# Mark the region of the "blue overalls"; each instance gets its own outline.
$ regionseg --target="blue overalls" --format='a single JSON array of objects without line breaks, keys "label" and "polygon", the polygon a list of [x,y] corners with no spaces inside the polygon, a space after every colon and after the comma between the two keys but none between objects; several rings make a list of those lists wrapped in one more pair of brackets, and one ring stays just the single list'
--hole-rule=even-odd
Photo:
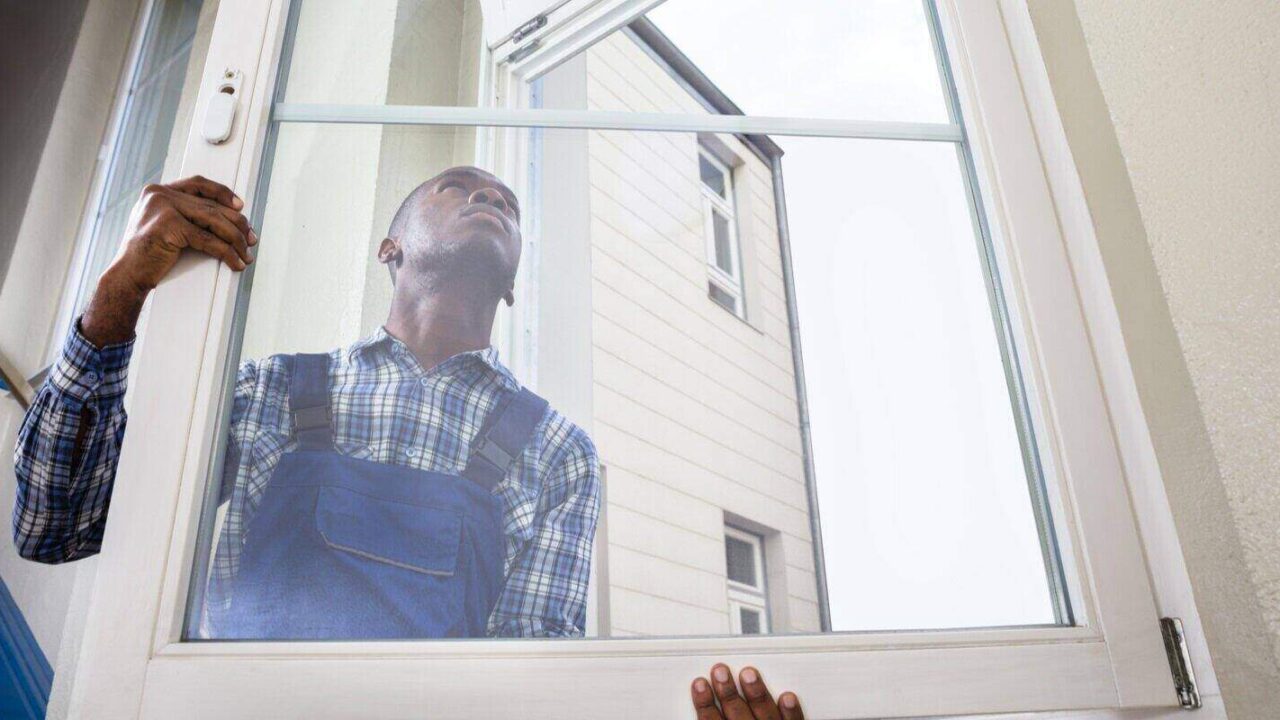
[{"label": "blue overalls", "polygon": [[344,456],[336,452],[329,398],[328,354],[293,355],[289,397],[298,449],[281,457],[245,534],[238,573],[230,581],[230,610],[211,612],[215,637],[254,639],[364,639],[482,637],[504,582],[505,544],[502,503],[492,492],[529,441],[547,409],[547,402],[524,388],[517,393],[504,390],[471,445],[467,464],[461,475],[415,469]]}]

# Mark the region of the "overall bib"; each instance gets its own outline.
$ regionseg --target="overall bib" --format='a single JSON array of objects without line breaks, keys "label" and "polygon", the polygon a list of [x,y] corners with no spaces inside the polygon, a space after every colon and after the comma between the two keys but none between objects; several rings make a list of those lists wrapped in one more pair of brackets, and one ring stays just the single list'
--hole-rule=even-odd
[{"label": "overall bib", "polygon": [[517,393],[503,391],[471,445],[466,467],[460,475],[395,466],[341,455],[336,451],[328,385],[328,354],[295,354],[288,398],[299,449],[282,456],[245,534],[238,573],[230,581],[230,609],[213,614],[215,634],[222,638],[283,639],[365,639],[482,637],[504,582],[505,544],[502,501],[491,493],[529,441],[547,408],[547,402],[524,388]]}]

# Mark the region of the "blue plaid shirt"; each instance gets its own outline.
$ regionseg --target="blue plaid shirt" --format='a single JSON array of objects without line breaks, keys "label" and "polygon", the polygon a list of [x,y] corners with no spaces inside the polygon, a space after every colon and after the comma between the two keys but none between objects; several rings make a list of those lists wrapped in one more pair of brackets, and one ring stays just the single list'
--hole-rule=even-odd
[{"label": "blue plaid shirt", "polygon": [[[49,563],[74,560],[99,552],[126,421],[123,398],[132,342],[97,349],[76,330],[69,336],[61,355],[28,411],[18,437],[15,461],[18,486],[13,522],[16,546],[23,557]],[[489,621],[489,635],[524,637],[581,635],[584,629],[590,554],[599,508],[598,456],[588,434],[551,409],[528,446],[493,492],[501,498],[505,513],[506,583]],[[470,444],[501,390],[517,390],[520,385],[491,348],[457,355],[426,372],[404,344],[381,329],[352,346],[331,352],[331,394],[337,449],[345,455],[424,470],[461,474]],[[241,363],[236,384],[222,490],[223,500],[229,503],[214,562],[214,572],[225,579],[235,575],[245,531],[281,456],[295,448],[288,405],[289,370],[283,355]]]}]

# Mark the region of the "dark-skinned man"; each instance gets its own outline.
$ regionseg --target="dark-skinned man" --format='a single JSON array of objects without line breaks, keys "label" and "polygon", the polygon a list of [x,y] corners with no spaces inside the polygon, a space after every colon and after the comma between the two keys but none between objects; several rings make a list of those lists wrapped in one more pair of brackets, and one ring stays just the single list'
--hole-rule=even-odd
[{"label": "dark-skinned man", "polygon": [[[236,383],[221,498],[228,506],[210,583],[203,634],[216,638],[309,639],[578,636],[583,633],[590,554],[599,505],[598,458],[588,435],[518,383],[488,344],[498,301],[510,302],[521,249],[518,202],[508,187],[484,170],[458,166],[421,184],[404,200],[377,251],[395,286],[386,325],[353,345],[323,354],[278,355],[241,364]],[[50,564],[76,560],[99,552],[126,418],[122,402],[135,327],[145,300],[187,249],[208,254],[238,271],[250,265],[258,237],[241,212],[244,202],[227,188],[203,177],[145,187],[131,217],[120,253],[99,280],[89,305],[65,342],[63,352],[24,419],[16,454],[18,493],[13,522],[16,546],[23,557]],[[727,667],[719,664],[690,687],[698,720],[789,720],[802,717],[794,694],[784,693],[776,704],[756,670],[744,668],[740,695]]]},{"label": "dark-skinned man", "polygon": [[[511,295],[521,249],[518,201],[496,177],[476,168],[459,166],[426,181],[404,199],[376,253],[395,283],[386,325],[352,345],[323,354],[281,355],[241,363],[235,387],[222,491],[227,507],[206,599],[203,635],[220,638],[309,639],[574,636],[583,634],[590,555],[599,502],[598,460],[589,436],[517,382],[488,343],[498,303]],[[24,422],[18,441],[15,537],[21,555],[43,562],[63,562],[98,552],[126,421],[122,399],[134,328],[145,297],[167,275],[186,247],[212,255],[238,271],[250,264],[257,236],[240,212],[244,204],[226,188],[201,177],[144,189],[122,244]]]}]

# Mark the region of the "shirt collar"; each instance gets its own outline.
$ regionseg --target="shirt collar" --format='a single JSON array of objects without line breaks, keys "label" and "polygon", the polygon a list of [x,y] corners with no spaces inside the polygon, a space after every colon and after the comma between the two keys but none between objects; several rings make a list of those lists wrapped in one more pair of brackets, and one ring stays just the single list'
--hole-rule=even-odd
[{"label": "shirt collar", "polygon": [[[349,362],[357,362],[362,359],[376,361],[381,358],[392,359],[417,373],[423,373],[423,369],[406,345],[386,331],[385,326],[380,326],[366,337],[349,346],[346,356]],[[453,375],[468,368],[480,367],[484,372],[492,373],[509,390],[518,391],[520,384],[509,369],[500,362],[497,348],[490,345],[481,349],[457,354],[447,359],[431,370],[431,374]]]}]

